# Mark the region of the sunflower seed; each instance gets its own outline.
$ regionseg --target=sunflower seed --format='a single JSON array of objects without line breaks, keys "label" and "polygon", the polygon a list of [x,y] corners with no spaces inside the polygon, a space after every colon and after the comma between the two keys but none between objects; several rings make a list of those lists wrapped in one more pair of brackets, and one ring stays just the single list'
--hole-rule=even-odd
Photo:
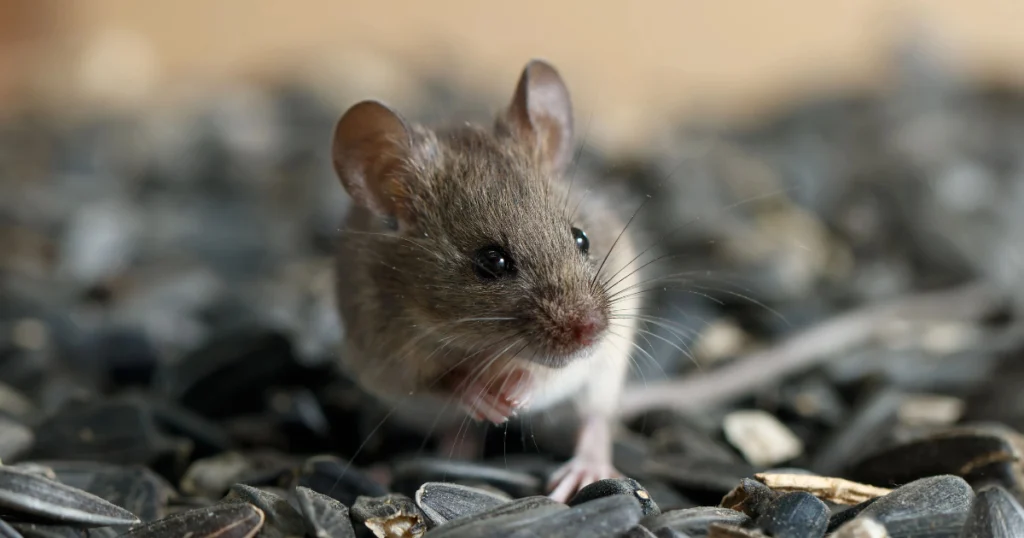
[{"label": "sunflower seed", "polygon": [[640,504],[643,516],[648,516],[660,514],[661,510],[646,489],[635,480],[631,478],[623,478],[619,479],[605,479],[590,484],[580,489],[568,503],[570,507],[600,498],[612,495],[626,495],[635,497]]},{"label": "sunflower seed", "polygon": [[959,538],[1007,538],[1024,536],[1024,508],[1004,488],[997,486],[989,486],[981,489],[977,492],[975,500]]},{"label": "sunflower seed", "polygon": [[352,506],[360,496],[373,497],[381,497],[388,493],[386,489],[378,483],[367,476],[355,467],[340,459],[332,456],[314,456],[306,460],[302,467],[297,484],[336,499],[347,506]]},{"label": "sunflower seed", "polygon": [[487,484],[495,487],[514,497],[521,497],[542,494],[542,482],[538,477],[528,474],[511,471],[482,464],[436,458],[418,458],[398,463],[394,468],[393,487],[396,491],[411,495],[425,482],[443,482],[473,484]]},{"label": "sunflower seed", "polygon": [[22,534],[4,520],[0,519],[0,538],[23,538]]},{"label": "sunflower seed", "polygon": [[113,527],[104,527],[82,528],[64,525],[53,525],[22,523],[13,525],[18,533],[25,538],[116,538],[120,533]]},{"label": "sunflower seed", "polygon": [[165,515],[165,510],[171,498],[176,495],[173,487],[162,477],[145,467],[136,465],[128,466],[107,465],[83,462],[44,462],[54,471],[58,480],[66,485],[87,491],[116,505],[124,507],[145,522],[153,521]]},{"label": "sunflower seed", "polygon": [[391,494],[381,497],[359,497],[351,508],[350,513],[354,524],[364,526],[370,530],[379,538],[390,538],[394,537],[415,538],[423,535],[427,530],[427,519],[411,498],[400,494]]},{"label": "sunflower seed", "polygon": [[878,451],[857,463],[850,471],[851,478],[859,482],[879,485],[908,483],[921,478],[947,474],[960,476],[975,487],[998,483],[1019,498],[1024,498],[1024,481],[1022,469],[1024,462],[1024,438],[1016,432],[1005,427],[996,425],[964,426],[945,429],[915,440]]},{"label": "sunflower seed", "polygon": [[655,532],[663,528],[668,528],[694,536],[705,536],[708,531],[708,526],[713,523],[722,523],[736,525],[744,525],[750,522],[750,518],[745,514],[732,509],[713,507],[698,507],[667,512],[643,519],[642,525]]},{"label": "sunflower seed", "polygon": [[261,531],[261,535],[269,536],[302,536],[305,531],[305,522],[298,512],[281,496],[250,486],[242,484],[234,484],[222,502],[246,502],[260,509],[265,514],[265,521]]},{"label": "sunflower seed", "polygon": [[658,538],[655,534],[645,527],[638,525],[628,530],[628,531],[620,536],[622,538]]},{"label": "sunflower seed", "polygon": [[825,534],[829,521],[829,510],[825,503],[810,493],[804,492],[793,492],[782,495],[774,500],[768,508],[767,512],[758,517],[755,524],[767,534],[771,536],[798,538],[819,538]]},{"label": "sunflower seed", "polygon": [[439,482],[427,482],[417,490],[415,497],[416,502],[428,519],[431,526],[440,525],[450,520],[479,513],[506,503],[512,500],[506,495],[499,495],[478,488],[474,488],[458,484]]},{"label": "sunflower seed", "polygon": [[138,523],[139,519],[130,512],[92,494],[37,475],[15,470],[8,467],[0,467],[0,506],[19,513],[65,522],[73,522],[88,526],[121,525]]},{"label": "sunflower seed", "polygon": [[454,519],[428,532],[429,538],[468,538],[486,533],[495,536],[506,536],[510,533],[537,520],[568,509],[566,505],[556,502],[546,496],[532,496],[518,499],[495,507],[486,511]]},{"label": "sunflower seed", "polygon": [[123,464],[149,464],[162,457],[169,457],[182,465],[194,447],[188,440],[169,437],[159,429],[152,415],[146,407],[128,399],[121,399],[67,406],[36,430],[36,442],[30,454],[32,459],[90,460]]},{"label": "sunflower seed", "polygon": [[328,496],[323,495],[305,487],[300,486],[295,489],[295,494],[299,508],[304,520],[307,534],[315,538],[355,538],[355,532],[350,519],[348,508],[338,501]]},{"label": "sunflower seed", "polygon": [[240,503],[225,503],[208,507],[194,509],[169,516],[160,520],[135,527],[129,532],[119,538],[171,538],[188,536],[190,538],[252,538],[260,531],[264,524],[264,512],[251,504],[238,502]]},{"label": "sunflower seed", "polygon": [[553,538],[588,538],[617,537],[639,523],[641,516],[641,507],[636,497],[625,495],[614,495],[579,504],[567,510],[562,510],[539,519],[510,533],[508,538],[526,538],[540,535]]},{"label": "sunflower seed", "polygon": [[950,475],[942,475],[918,480],[897,488],[887,495],[879,498],[860,513],[860,517],[870,517],[883,524],[893,538],[920,536],[927,530],[927,536],[944,537],[954,537],[958,535],[966,520],[974,498],[974,492],[968,483],[961,478]]}]

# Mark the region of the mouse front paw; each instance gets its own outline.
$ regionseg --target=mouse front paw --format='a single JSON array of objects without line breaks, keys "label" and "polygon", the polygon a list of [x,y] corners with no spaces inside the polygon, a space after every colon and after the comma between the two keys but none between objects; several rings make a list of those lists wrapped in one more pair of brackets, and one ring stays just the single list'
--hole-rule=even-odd
[{"label": "mouse front paw", "polygon": [[458,391],[461,405],[471,417],[479,421],[486,420],[495,424],[500,424],[515,416],[517,412],[529,406],[530,392],[530,374],[524,370],[517,369],[507,375],[486,381],[472,381],[463,384]]},{"label": "mouse front paw", "polygon": [[592,458],[585,455],[577,455],[558,468],[550,477],[547,487],[550,499],[566,504],[578,490],[592,483],[606,479],[624,477],[607,458]]}]

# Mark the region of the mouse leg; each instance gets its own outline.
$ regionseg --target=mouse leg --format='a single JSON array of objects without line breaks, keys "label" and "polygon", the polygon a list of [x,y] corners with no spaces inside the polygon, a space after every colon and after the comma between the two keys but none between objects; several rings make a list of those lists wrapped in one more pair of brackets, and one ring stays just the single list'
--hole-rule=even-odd
[{"label": "mouse leg", "polygon": [[584,418],[580,428],[573,457],[556,470],[551,476],[548,483],[549,497],[556,501],[566,503],[581,488],[591,483],[608,478],[617,478],[622,476],[612,464],[612,451],[611,420],[599,415],[592,415]]},{"label": "mouse leg", "polygon": [[621,477],[621,473],[615,468],[612,461],[613,429],[616,423],[615,410],[627,376],[628,356],[620,354],[614,346],[609,345],[597,356],[601,357],[592,370],[593,374],[577,400],[581,423],[578,432],[573,456],[552,474],[548,483],[549,498],[561,502],[567,502],[579,489],[599,480]]}]

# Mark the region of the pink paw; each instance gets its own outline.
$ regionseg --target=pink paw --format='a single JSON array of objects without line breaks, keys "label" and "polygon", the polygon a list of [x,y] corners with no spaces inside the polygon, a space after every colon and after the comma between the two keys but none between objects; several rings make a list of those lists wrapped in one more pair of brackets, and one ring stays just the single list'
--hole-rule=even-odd
[{"label": "pink paw", "polygon": [[548,483],[549,497],[558,502],[567,503],[578,490],[596,481],[612,478],[619,478],[623,476],[611,463],[608,458],[591,458],[577,455],[565,463],[553,473]]},{"label": "pink paw", "polygon": [[476,420],[486,420],[496,424],[503,423],[515,415],[518,410],[528,408],[529,402],[530,374],[526,371],[517,369],[502,378],[490,380],[486,383],[478,380],[459,390],[461,404],[468,414]]}]

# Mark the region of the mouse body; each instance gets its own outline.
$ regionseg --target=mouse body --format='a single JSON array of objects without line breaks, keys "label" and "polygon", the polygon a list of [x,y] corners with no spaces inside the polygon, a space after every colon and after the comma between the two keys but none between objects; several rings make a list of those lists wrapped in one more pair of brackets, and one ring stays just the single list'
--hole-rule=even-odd
[{"label": "mouse body", "polygon": [[350,107],[336,123],[331,156],[340,181],[353,202],[340,235],[336,259],[336,299],[347,333],[340,358],[343,367],[363,388],[392,406],[395,418],[427,430],[461,425],[468,418],[496,423],[573,399],[581,417],[575,455],[550,477],[550,496],[564,502],[579,488],[595,480],[619,476],[611,463],[611,434],[616,406],[627,376],[641,294],[634,237],[612,198],[572,167],[573,115],[568,91],[558,72],[548,63],[534,59],[523,70],[510,103],[490,126],[469,123],[438,128],[413,124],[382,103],[366,100]]}]

